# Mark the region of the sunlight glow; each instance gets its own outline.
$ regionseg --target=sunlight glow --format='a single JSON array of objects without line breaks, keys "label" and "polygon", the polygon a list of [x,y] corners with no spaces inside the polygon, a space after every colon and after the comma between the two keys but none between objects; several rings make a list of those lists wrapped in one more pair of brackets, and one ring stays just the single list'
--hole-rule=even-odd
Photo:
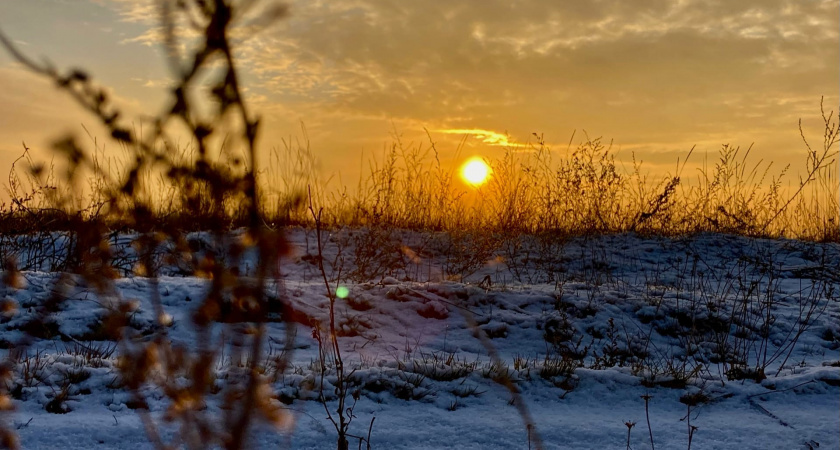
[{"label": "sunlight glow", "polygon": [[478,186],[486,182],[490,175],[491,171],[490,167],[485,162],[481,157],[473,157],[467,161],[462,165],[460,170],[462,179],[468,184],[474,186]]}]

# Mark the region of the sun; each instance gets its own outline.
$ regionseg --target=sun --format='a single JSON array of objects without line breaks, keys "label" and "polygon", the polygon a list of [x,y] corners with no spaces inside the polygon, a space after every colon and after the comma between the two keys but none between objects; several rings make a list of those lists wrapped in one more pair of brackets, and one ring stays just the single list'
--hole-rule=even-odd
[{"label": "sun", "polygon": [[479,186],[487,181],[491,173],[491,169],[482,158],[476,156],[471,158],[462,165],[460,170],[462,179],[468,184],[472,186]]}]

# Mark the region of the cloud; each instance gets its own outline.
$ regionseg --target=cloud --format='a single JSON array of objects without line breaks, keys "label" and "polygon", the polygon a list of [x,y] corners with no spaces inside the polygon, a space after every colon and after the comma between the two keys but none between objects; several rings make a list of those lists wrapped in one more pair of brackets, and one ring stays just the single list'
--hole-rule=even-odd
[{"label": "cloud", "polygon": [[479,129],[445,129],[441,130],[435,130],[435,132],[446,134],[452,134],[466,136],[472,136],[487,145],[508,148],[528,148],[527,144],[525,144],[512,140],[508,134],[504,133],[500,133],[492,131]]},{"label": "cloud", "polygon": [[597,2],[509,1],[362,1],[292,2],[292,15],[271,33],[254,38],[242,51],[243,60],[254,76],[254,86],[309,121],[314,116],[332,124],[323,128],[348,129],[335,124],[365,118],[372,123],[364,129],[370,134],[376,130],[373,124],[396,120],[406,127],[446,130],[509,130],[513,142],[527,141],[532,132],[544,132],[554,148],[564,148],[573,128],[616,139],[617,145],[647,153],[646,160],[671,168],[674,153],[685,153],[697,143],[699,152],[715,152],[723,142],[746,146],[757,141],[754,155],[788,162],[800,153],[797,119],[817,115],[820,96],[827,95],[829,104],[836,104],[840,42],[837,2],[772,0],[694,1],[618,0]]},{"label": "cloud", "polygon": [[145,88],[162,89],[168,89],[172,87],[174,82],[170,79],[154,79],[146,78],[134,77],[130,79]]},{"label": "cloud", "polygon": [[[572,129],[586,129],[634,147],[673,152],[673,145],[690,149],[691,143],[762,141],[777,154],[797,140],[796,119],[816,113],[820,96],[826,95],[830,104],[839,102],[836,81],[840,75],[836,61],[840,58],[838,2],[830,0],[605,0],[599,2],[539,0],[512,3],[506,0],[418,1],[390,0],[290,0],[290,16],[257,35],[237,34],[237,53],[249,93],[274,121],[295,124],[299,118],[307,122],[313,134],[345,138],[344,147],[365,139],[385,139],[393,124],[416,130],[508,130],[514,142],[525,141],[535,130],[564,143]],[[152,0],[96,0],[117,10],[121,21],[148,24],[146,31],[124,40],[128,45],[159,43]]]},{"label": "cloud", "polygon": [[825,13],[825,2],[796,3],[777,1],[704,2],[639,1],[587,2],[529,2],[516,8],[503,1],[463,2],[455,5],[445,2],[348,1],[344,2],[294,2],[292,19],[282,24],[274,36],[260,37],[242,51],[247,64],[267,88],[277,94],[326,100],[350,112],[439,117],[455,109],[459,116],[481,117],[492,107],[523,106],[537,98],[572,99],[587,91],[589,97],[629,95],[639,100],[689,97],[704,92],[718,92],[771,87],[808,67],[808,71],[828,79],[835,68],[828,55],[836,52],[836,28]]},{"label": "cloud", "polygon": [[153,26],[157,24],[160,17],[157,0],[89,0],[101,6],[110,7],[118,12],[121,21],[129,23],[139,23]]}]

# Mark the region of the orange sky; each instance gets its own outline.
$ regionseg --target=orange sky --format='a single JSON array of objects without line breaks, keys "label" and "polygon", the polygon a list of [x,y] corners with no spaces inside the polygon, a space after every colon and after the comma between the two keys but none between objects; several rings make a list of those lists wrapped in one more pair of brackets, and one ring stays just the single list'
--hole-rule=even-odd
[{"label": "orange sky", "polygon": [[[281,138],[299,137],[302,120],[326,178],[339,172],[348,184],[354,184],[361,156],[379,153],[397,131],[406,143],[424,141],[426,128],[449,159],[463,133],[472,134],[464,154],[498,155],[502,146],[525,142],[536,131],[558,150],[564,150],[574,129],[611,140],[626,159],[633,150],[652,169],[671,167],[695,144],[698,164],[707,151],[711,160],[721,144],[754,145],[753,156],[800,167],[803,151],[796,122],[802,117],[807,127],[819,126],[819,100],[825,95],[827,109],[837,109],[840,72],[840,6],[836,0],[604,0],[600,1],[418,0],[297,0],[289,2],[291,15],[270,30],[239,43],[238,55],[252,105],[263,115],[262,151],[281,144]],[[168,76],[157,41],[156,14],[151,0],[12,0],[0,2],[0,28],[31,56],[48,59],[60,67],[86,67],[97,81],[112,88],[119,104],[135,114],[155,114],[163,108]],[[23,141],[42,155],[49,155],[47,142],[68,130],[84,136],[81,123],[103,138],[91,119],[45,82],[35,79],[0,51],[0,175],[4,178]],[[821,140],[821,129],[814,128],[813,140]]]}]

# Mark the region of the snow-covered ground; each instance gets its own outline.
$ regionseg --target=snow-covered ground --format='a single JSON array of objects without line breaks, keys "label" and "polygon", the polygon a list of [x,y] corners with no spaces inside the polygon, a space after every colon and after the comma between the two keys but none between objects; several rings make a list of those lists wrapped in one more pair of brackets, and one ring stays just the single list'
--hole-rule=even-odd
[{"label": "snow-covered ground", "polygon": [[[687,448],[692,430],[692,449],[839,448],[840,442],[840,245],[708,235],[672,239],[619,235],[565,240],[551,237],[507,239],[359,229],[335,231],[329,238],[324,260],[334,287],[348,287],[347,297],[337,301],[338,334],[352,389],[360,394],[353,410],[352,435],[367,436],[372,419],[371,447],[382,449],[486,448],[534,448],[538,435],[546,448],[626,448],[629,422],[632,449],[655,448]],[[131,398],[117,380],[117,353],[94,356],[87,349],[110,350],[115,344],[92,340],[107,303],[90,288],[76,286],[51,325],[33,330],[26,322],[50,295],[57,274],[25,270],[22,289],[3,288],[19,307],[0,322],[0,344],[15,349],[28,332],[39,336],[20,360],[11,387],[16,409],[8,418],[25,448],[151,448]],[[295,252],[283,261],[281,282],[270,284],[270,294],[289,299],[299,316],[295,323],[270,322],[269,356],[276,356],[290,325],[296,335],[290,368],[271,375],[275,403],[287,410],[289,420],[280,430],[260,423],[252,434],[250,448],[334,448],[336,433],[319,400],[318,345],[310,323],[328,323],[328,298],[317,264],[315,231],[295,229],[287,233]],[[172,270],[154,284],[142,276],[116,279],[117,297],[141,301],[131,323],[152,331],[156,316],[150,303],[151,289],[156,289],[172,322],[166,333],[174,342],[195,346],[191,316],[210,285],[206,279],[179,276]],[[536,426],[529,431],[506,388],[495,380],[511,378]],[[163,395],[150,390],[146,397],[157,422],[169,404]],[[323,392],[331,409],[335,410],[334,373],[328,372]],[[224,356],[215,364],[219,383],[237,363]],[[218,405],[211,395],[206,406],[211,414]]]}]

